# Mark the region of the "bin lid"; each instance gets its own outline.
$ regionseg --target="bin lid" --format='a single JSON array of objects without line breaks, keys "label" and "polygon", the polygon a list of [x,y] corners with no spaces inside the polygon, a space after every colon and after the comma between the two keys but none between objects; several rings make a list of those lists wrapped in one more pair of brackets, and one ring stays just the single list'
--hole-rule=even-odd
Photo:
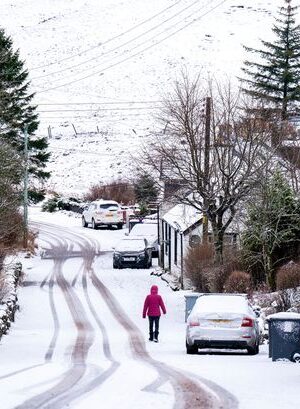
[{"label": "bin lid", "polygon": [[278,313],[272,314],[268,316],[267,316],[266,320],[300,320],[300,315],[299,313],[291,312],[280,312]]},{"label": "bin lid", "polygon": [[184,295],[185,298],[194,297],[198,297],[204,293],[200,293],[192,292]]}]

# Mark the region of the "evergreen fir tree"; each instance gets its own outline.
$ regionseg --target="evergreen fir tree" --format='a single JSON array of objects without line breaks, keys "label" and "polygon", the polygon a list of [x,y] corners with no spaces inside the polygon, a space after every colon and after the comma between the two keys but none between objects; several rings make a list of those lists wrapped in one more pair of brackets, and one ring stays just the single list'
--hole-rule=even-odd
[{"label": "evergreen fir tree", "polygon": [[32,176],[43,180],[50,176],[49,173],[44,171],[43,169],[50,155],[47,151],[48,144],[46,138],[37,138],[34,134],[38,127],[38,116],[36,112],[36,107],[32,105],[32,101],[34,94],[29,91],[28,71],[24,68],[24,63],[20,58],[19,51],[13,51],[13,42],[11,38],[5,35],[5,31],[0,28],[0,138],[8,143],[20,153],[24,150],[24,130],[27,129],[28,135],[29,165],[29,171]]},{"label": "evergreen fir tree", "polygon": [[156,201],[158,194],[158,190],[155,184],[154,180],[149,174],[145,173],[140,175],[137,179],[134,184],[134,190],[137,201],[141,204],[145,205],[149,205],[149,203],[154,202]]},{"label": "evergreen fir tree", "polygon": [[276,109],[280,114],[282,120],[288,119],[292,115],[299,113],[300,91],[300,26],[296,24],[295,17],[298,7],[291,7],[292,0],[284,0],[286,4],[279,9],[279,15],[272,29],[276,37],[274,43],[261,40],[264,49],[256,49],[245,47],[246,50],[259,56],[260,62],[245,61],[245,65],[242,69],[248,78],[242,78],[243,88],[244,91],[265,104],[270,108]]},{"label": "evergreen fir tree", "polygon": [[276,172],[271,180],[268,180],[257,193],[255,201],[249,205],[245,230],[242,236],[242,247],[243,257],[248,267],[252,272],[256,281],[266,281],[273,290],[275,289],[275,279],[276,269],[288,261],[297,257],[300,238],[300,202],[294,194],[288,183],[280,173]]}]

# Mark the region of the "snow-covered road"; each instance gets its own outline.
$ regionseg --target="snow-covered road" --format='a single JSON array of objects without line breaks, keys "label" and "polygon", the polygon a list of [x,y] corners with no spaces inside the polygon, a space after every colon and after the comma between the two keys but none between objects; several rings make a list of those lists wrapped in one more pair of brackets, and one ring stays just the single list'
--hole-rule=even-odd
[{"label": "snow-covered road", "polygon": [[[173,292],[157,277],[150,274],[151,270],[112,270],[112,245],[125,233],[121,231],[83,229],[78,220],[61,215],[48,215],[37,213],[31,216],[33,227],[39,230],[39,243],[42,255],[29,259],[24,259],[25,277],[24,285],[19,294],[21,309],[8,336],[3,337],[0,344],[0,385],[1,409],[24,408],[68,408],[80,409],[104,407],[109,409],[118,408],[155,408],[159,409],[178,408],[262,408],[295,409],[299,407],[300,395],[299,389],[300,373],[298,365],[288,362],[270,362],[267,353],[267,347],[263,346],[258,356],[249,356],[243,352],[201,353],[195,356],[185,355],[184,292]],[[167,315],[161,318],[160,344],[154,344],[147,341],[147,321],[141,318],[143,300],[153,283],[158,285],[167,305]]]}]

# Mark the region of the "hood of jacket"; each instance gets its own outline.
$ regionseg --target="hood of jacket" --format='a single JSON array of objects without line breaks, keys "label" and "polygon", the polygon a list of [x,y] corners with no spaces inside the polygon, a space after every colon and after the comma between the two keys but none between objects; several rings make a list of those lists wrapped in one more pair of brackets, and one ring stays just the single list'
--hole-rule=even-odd
[{"label": "hood of jacket", "polygon": [[151,294],[153,295],[154,294],[158,294],[158,287],[155,285],[154,284],[151,288]]}]

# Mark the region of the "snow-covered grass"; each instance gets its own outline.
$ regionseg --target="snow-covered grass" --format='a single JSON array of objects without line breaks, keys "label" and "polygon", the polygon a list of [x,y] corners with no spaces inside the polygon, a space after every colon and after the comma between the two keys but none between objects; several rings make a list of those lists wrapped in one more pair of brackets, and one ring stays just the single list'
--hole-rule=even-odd
[{"label": "snow-covered grass", "polygon": [[48,187],[60,192],[80,193],[86,190],[92,183],[113,178],[131,176],[131,154],[138,150],[141,141],[145,141],[155,125],[154,115],[161,105],[162,94],[169,91],[182,70],[186,69],[193,75],[199,73],[204,80],[209,76],[221,81],[229,77],[234,83],[246,56],[243,44],[259,48],[259,39],[272,39],[271,27],[277,8],[283,4],[283,0],[209,0],[88,0],[1,0],[1,25],[12,37],[28,67],[41,121],[39,135],[50,135],[50,149],[53,154],[47,169],[53,173]]}]

